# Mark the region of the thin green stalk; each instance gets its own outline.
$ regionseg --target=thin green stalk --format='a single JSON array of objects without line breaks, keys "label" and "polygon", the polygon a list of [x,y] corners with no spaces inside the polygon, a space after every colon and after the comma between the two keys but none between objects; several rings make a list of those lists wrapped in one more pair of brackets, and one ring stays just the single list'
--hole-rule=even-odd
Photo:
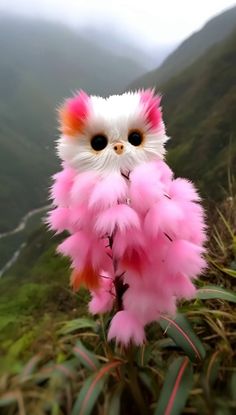
[{"label": "thin green stalk", "polygon": [[137,405],[138,410],[141,415],[148,415],[148,409],[143,398],[143,394],[139,384],[138,377],[138,370],[134,362],[134,346],[131,345],[127,351],[126,356],[127,354],[128,362],[127,364],[128,370],[129,386],[132,394]]}]

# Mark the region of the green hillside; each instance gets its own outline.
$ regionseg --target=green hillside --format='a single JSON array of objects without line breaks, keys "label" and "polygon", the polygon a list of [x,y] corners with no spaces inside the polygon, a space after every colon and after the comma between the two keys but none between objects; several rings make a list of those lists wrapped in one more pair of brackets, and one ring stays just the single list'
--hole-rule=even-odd
[{"label": "green hillside", "polygon": [[[76,296],[71,290],[69,286],[69,264],[67,260],[55,254],[56,247],[61,237],[56,237],[49,233],[45,228],[41,227],[28,238],[27,243],[16,263],[6,275],[0,281],[0,373],[6,368],[11,367],[11,362],[15,362],[17,357],[28,354],[28,348],[32,346],[36,340],[40,344],[42,338],[45,338],[45,332],[51,327],[55,327],[57,322],[74,316],[74,313],[80,314],[87,311],[86,300],[83,293]],[[7,360],[5,357],[7,353]]]},{"label": "green hillside", "polygon": [[72,31],[62,25],[15,17],[0,15],[0,50],[1,54],[0,69],[0,232],[14,227],[22,216],[29,210],[45,204],[49,181],[48,177],[56,169],[57,163],[53,149],[56,133],[55,108],[64,96],[70,95],[75,89],[82,88],[95,94],[109,94],[123,89],[128,82],[145,71],[141,65],[128,57],[122,57],[108,51],[96,42]]},{"label": "green hillside", "polygon": [[228,187],[227,176],[229,167],[232,174],[236,175],[236,120],[235,116],[236,100],[235,70],[236,64],[236,31],[231,37],[220,45],[214,47],[205,55],[178,76],[162,86],[164,114],[169,135],[174,138],[169,142],[168,159],[176,174],[189,177],[198,182],[205,195],[210,196],[216,199],[222,196],[222,187]]},{"label": "green hillside", "polygon": [[236,26],[236,7],[233,7],[210,20],[203,28],[189,37],[173,52],[167,57],[160,67],[143,75],[130,84],[129,88],[133,89],[143,87],[152,87],[157,86],[158,88],[174,76],[176,76],[195,61],[202,55],[212,46],[225,39],[229,36]]},{"label": "green hillside", "polygon": [[[168,325],[161,329],[157,321],[147,328],[147,341],[143,347],[134,349],[115,346],[105,340],[111,315],[100,316],[91,319],[87,314],[88,293],[82,292],[75,296],[68,287],[68,262],[54,253],[60,239],[40,228],[28,239],[27,244],[14,267],[0,281],[0,406],[2,415],[19,414],[18,408],[23,406],[25,414],[37,414],[46,415],[83,413],[76,411],[78,397],[89,376],[91,380],[101,372],[93,372],[82,358],[86,352],[90,359],[97,358],[101,365],[112,364],[116,361],[123,362],[122,370],[110,378],[105,388],[99,387],[94,414],[106,414],[106,401],[112,397],[116,386],[122,387],[109,413],[136,415],[163,413],[163,411],[155,412],[156,402],[161,398],[163,384],[168,377],[168,391],[174,382],[172,380],[176,375],[172,365],[177,357],[189,356],[193,362],[194,376],[186,377],[177,391],[178,400],[184,399],[183,407],[187,397],[186,410],[181,411],[182,407],[175,411],[176,415],[187,413],[207,415],[212,414],[230,415],[236,409],[235,382],[235,360],[236,340],[235,333],[236,315],[235,310],[236,296],[233,291],[235,284],[236,267],[235,208],[236,199],[232,197],[219,206],[222,215],[217,215],[213,211],[210,220],[210,240],[208,244],[209,268],[196,284],[204,295],[198,299],[182,302],[178,308],[182,318],[175,321],[175,326],[182,323],[183,336]],[[141,391],[148,411],[139,410],[134,395],[130,389],[136,380],[130,376],[132,367],[129,360],[133,359],[135,369],[140,374],[135,388]],[[212,290],[214,295],[205,294]],[[187,394],[181,391],[183,387]]]}]

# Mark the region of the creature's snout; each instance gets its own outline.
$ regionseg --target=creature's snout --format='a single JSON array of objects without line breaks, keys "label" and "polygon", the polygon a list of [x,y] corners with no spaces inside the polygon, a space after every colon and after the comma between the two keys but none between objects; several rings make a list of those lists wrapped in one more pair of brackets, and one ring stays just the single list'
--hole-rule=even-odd
[{"label": "creature's snout", "polygon": [[121,155],[123,153],[124,149],[124,145],[122,143],[118,142],[114,144],[113,148],[115,152],[119,155]]}]

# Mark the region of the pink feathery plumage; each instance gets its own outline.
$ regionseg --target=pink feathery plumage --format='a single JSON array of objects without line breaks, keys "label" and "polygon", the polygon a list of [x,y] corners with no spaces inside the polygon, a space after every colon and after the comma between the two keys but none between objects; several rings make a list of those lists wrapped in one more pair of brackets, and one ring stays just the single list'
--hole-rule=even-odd
[{"label": "pink feathery plumage", "polygon": [[115,172],[110,174],[106,177],[101,180],[97,181],[97,185],[91,193],[88,204],[89,208],[96,208],[101,210],[115,205],[119,202],[124,202],[127,196],[128,188],[124,178],[119,173]]},{"label": "pink feathery plumage", "polygon": [[70,203],[70,192],[75,176],[76,175],[74,170],[68,167],[64,167],[63,170],[53,176],[54,183],[51,189],[50,195],[54,205],[64,207],[69,205]]},{"label": "pink feathery plumage", "polygon": [[160,126],[161,116],[161,110],[160,105],[161,97],[159,96],[155,96],[154,91],[150,89],[148,90],[143,91],[140,95],[140,99],[141,105],[143,105],[145,113],[145,116],[151,128],[151,129],[155,129],[159,127]]},{"label": "pink feathery plumage", "polygon": [[60,233],[66,230],[70,230],[70,228],[69,209],[64,207],[57,207],[49,212],[48,216],[46,219],[46,223],[48,223],[51,230],[56,231],[56,233]]},{"label": "pink feathery plumage", "polygon": [[112,320],[109,330],[108,335],[108,340],[116,339],[117,342],[127,346],[128,346],[131,340],[135,345],[139,345],[143,343],[145,339],[145,334],[144,330],[143,325],[134,315],[126,310],[123,310],[116,313]]},{"label": "pink feathery plumage", "polygon": [[102,236],[107,234],[111,235],[116,229],[122,232],[128,231],[132,232],[132,229],[140,229],[140,222],[138,214],[129,206],[125,204],[118,204],[110,208],[100,213],[100,214],[95,224],[95,231]]},{"label": "pink feathery plumage", "polygon": [[[55,175],[51,192],[54,208],[50,213],[47,220],[51,229],[57,232],[68,231],[70,235],[59,245],[58,252],[70,257],[73,270],[70,282],[76,291],[84,284],[91,291],[90,312],[94,314],[114,311],[108,335],[109,340],[113,339],[126,346],[131,342],[141,344],[145,339],[144,326],[160,318],[162,313],[175,314],[178,299],[190,299],[195,295],[194,279],[207,267],[204,259],[206,232],[204,213],[198,193],[190,181],[180,178],[174,179],[172,171],[161,158],[160,146],[167,140],[161,114],[160,97],[154,95],[152,90],[108,98],[90,97],[79,92],[72,100],[66,101],[60,121],[64,124],[64,133],[58,142],[59,153],[63,161],[63,170]],[[137,103],[137,130],[135,126],[135,112],[134,107]],[[128,115],[128,102],[132,111]]]},{"label": "pink feathery plumage", "polygon": [[101,274],[100,279],[101,277],[101,282],[100,287],[96,290],[91,292],[92,298],[90,302],[89,303],[89,311],[93,314],[98,314],[108,312],[112,310],[114,304],[115,298],[115,292],[112,277],[107,273],[102,271]]}]

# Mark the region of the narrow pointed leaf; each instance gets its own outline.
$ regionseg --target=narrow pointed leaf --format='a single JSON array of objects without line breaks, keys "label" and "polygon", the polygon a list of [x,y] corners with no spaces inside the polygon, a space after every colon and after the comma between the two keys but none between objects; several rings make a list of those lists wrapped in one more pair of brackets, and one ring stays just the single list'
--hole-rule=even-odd
[{"label": "narrow pointed leaf", "polygon": [[84,346],[80,340],[79,340],[73,350],[75,352],[74,353],[80,362],[81,363],[87,368],[93,371],[99,370],[98,369],[100,365],[98,360],[95,355]]},{"label": "narrow pointed leaf", "polygon": [[205,382],[209,391],[216,381],[218,377],[218,374],[220,367],[224,354],[222,351],[218,350],[212,354],[207,365],[205,372],[203,372],[203,382]]},{"label": "narrow pointed leaf", "polygon": [[231,302],[236,303],[236,295],[233,291],[227,290],[218,286],[210,285],[209,286],[205,286],[197,290],[197,298],[204,300],[207,299],[218,299],[225,300]]},{"label": "narrow pointed leaf", "polygon": [[193,374],[192,365],[190,361],[187,357],[179,357],[171,364],[167,372],[165,380],[154,415],[177,415],[181,414],[185,406],[188,396],[188,395],[193,383]]},{"label": "narrow pointed leaf", "polygon": [[83,386],[79,393],[78,397],[74,405],[71,415],[89,415],[92,411],[95,404],[100,394],[103,389],[109,373],[117,367],[121,365],[122,361],[114,361],[106,364],[99,369],[96,373],[91,376],[85,381]]},{"label": "narrow pointed leaf", "polygon": [[17,414],[22,415],[26,415],[22,393],[20,390],[14,390],[16,391],[9,392],[3,395],[0,399],[0,407],[2,407],[10,405],[14,403],[17,403],[18,407]]},{"label": "narrow pointed leaf", "polygon": [[11,391],[13,392],[8,392],[1,396],[0,399],[0,407],[3,407],[11,404],[14,403],[18,402],[18,392]]},{"label": "narrow pointed leaf", "polygon": [[121,396],[123,388],[123,384],[119,385],[111,395],[110,398],[107,413],[106,415],[120,415],[120,404]]},{"label": "narrow pointed leaf", "polygon": [[236,372],[233,372],[231,377],[230,384],[230,394],[233,401],[236,401]]},{"label": "narrow pointed leaf", "polygon": [[75,331],[82,329],[86,329],[90,328],[93,329],[96,327],[96,323],[94,320],[84,317],[82,318],[80,318],[69,321],[64,324],[58,332],[60,333],[58,334],[65,334],[63,335],[69,334]]},{"label": "narrow pointed leaf", "polygon": [[38,355],[33,356],[27,363],[24,367],[20,375],[21,381],[23,381],[27,379],[27,378],[33,374],[36,369],[37,366],[42,357],[40,354],[36,354]]},{"label": "narrow pointed leaf", "polygon": [[68,379],[75,379],[76,375],[76,370],[75,372],[76,367],[76,363],[75,360],[77,359],[73,359],[69,360],[59,364],[56,364],[54,369],[55,369],[56,372]]},{"label": "narrow pointed leaf", "polygon": [[181,314],[177,314],[176,318],[171,318],[167,316],[162,316],[159,323],[166,334],[173,339],[177,346],[181,347],[182,349],[188,356],[194,362],[202,360],[205,356],[206,352],[204,347],[198,336],[195,333],[187,318]]},{"label": "narrow pointed leaf", "polygon": [[222,271],[228,275],[232,277],[236,277],[236,271],[232,269],[228,268],[222,268]]},{"label": "narrow pointed leaf", "polygon": [[144,366],[149,363],[148,362],[150,359],[152,353],[152,349],[151,346],[145,344],[138,348],[136,356],[136,361],[139,366]]}]

